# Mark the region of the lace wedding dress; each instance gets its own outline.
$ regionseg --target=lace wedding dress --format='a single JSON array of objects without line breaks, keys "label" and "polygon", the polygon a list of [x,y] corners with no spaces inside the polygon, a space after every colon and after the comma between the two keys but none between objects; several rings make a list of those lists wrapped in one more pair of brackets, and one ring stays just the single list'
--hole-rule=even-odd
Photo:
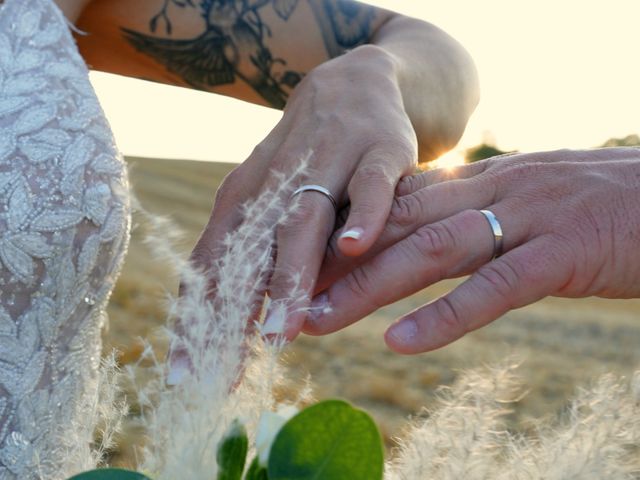
[{"label": "lace wedding dress", "polygon": [[67,464],[73,455],[73,429],[86,422],[95,406],[97,368],[100,360],[100,334],[106,303],[122,262],[128,236],[129,214],[126,174],[106,120],[88,80],[88,72],[70,34],[67,22],[52,0],[6,0],[0,6],[0,479],[57,479],[75,468]]}]

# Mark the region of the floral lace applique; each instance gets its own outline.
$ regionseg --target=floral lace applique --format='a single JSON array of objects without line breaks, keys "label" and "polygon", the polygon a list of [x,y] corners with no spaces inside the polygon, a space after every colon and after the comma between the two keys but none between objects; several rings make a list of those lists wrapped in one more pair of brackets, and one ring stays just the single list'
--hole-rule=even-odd
[{"label": "floral lace applique", "polygon": [[83,418],[90,418],[95,399],[95,379],[100,353],[100,330],[104,320],[104,308],[122,262],[128,236],[129,218],[126,172],[107,123],[89,81],[87,69],[79,55],[65,19],[52,0],[7,0],[0,4],[0,480],[62,479],[87,467],[89,445],[70,444],[79,436],[72,430],[82,428],[89,433],[94,425],[83,425]]}]

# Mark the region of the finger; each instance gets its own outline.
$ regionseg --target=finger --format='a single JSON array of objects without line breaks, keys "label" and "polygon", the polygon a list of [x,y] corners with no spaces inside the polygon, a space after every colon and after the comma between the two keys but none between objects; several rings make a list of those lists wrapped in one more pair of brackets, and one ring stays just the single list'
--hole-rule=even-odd
[{"label": "finger", "polygon": [[394,351],[405,354],[413,354],[432,350],[448,344],[464,335],[489,323],[510,310],[530,304],[551,294],[568,282],[571,275],[571,267],[567,259],[571,254],[550,241],[551,236],[541,236],[509,252],[503,256],[483,266],[467,280],[447,295],[409,314],[390,327],[385,334],[386,343]]},{"label": "finger", "polygon": [[440,183],[458,179],[467,179],[483,173],[489,166],[489,160],[484,160],[467,164],[452,167],[438,168],[434,168],[421,172],[403,177],[398,183],[396,190],[396,196],[402,196],[412,194],[424,188]]},{"label": "finger", "polygon": [[[304,330],[307,334],[320,335],[338,330],[362,318],[382,306],[392,303],[445,278],[452,278],[474,271],[490,259],[494,248],[493,234],[485,216],[476,210],[466,210],[444,220],[422,227],[405,239],[384,251],[337,282],[314,299]],[[520,242],[526,232],[517,231],[507,216],[502,224],[504,233],[511,243],[505,244],[505,248],[511,248],[514,242]],[[497,206],[493,209],[501,214],[501,210]]]},{"label": "finger", "polygon": [[[338,246],[341,252],[348,256],[359,256],[369,249],[383,230],[393,202],[394,192],[398,180],[412,170],[417,161],[417,152],[409,147],[389,149],[387,144],[383,148],[377,147],[364,155],[349,184],[348,191],[350,206],[350,212],[338,241]],[[394,157],[394,161],[388,161]]]},{"label": "finger", "polygon": [[[312,191],[300,193],[296,198],[297,205],[285,223],[277,231],[277,256],[273,274],[269,284],[269,295],[275,304],[285,303],[286,309],[284,336],[287,340],[291,340],[297,336],[304,321],[310,300],[310,294],[313,290],[324,252],[333,227],[335,214],[332,203],[322,194]],[[277,315],[273,309],[267,314],[264,327],[265,332],[281,332],[283,328],[277,325],[282,317]]]},{"label": "finger", "polygon": [[421,226],[434,223],[468,209],[480,209],[495,202],[495,185],[487,178],[475,177],[470,179],[454,180],[433,185],[408,195],[394,199],[386,225],[376,242],[366,253],[357,257],[351,257],[344,254],[338,246],[341,231],[336,232],[330,240],[316,287],[316,292],[322,291],[337,280],[343,277],[384,250],[412,234]]},{"label": "finger", "polygon": [[[419,190],[435,184],[455,179],[471,178],[487,172],[502,169],[509,166],[536,163],[555,163],[559,161],[582,161],[585,156],[586,151],[572,150],[558,150],[545,152],[525,153],[511,152],[468,164],[452,167],[432,169],[417,174],[404,177],[399,183],[396,189],[396,195],[402,196],[414,193]],[[594,158],[598,160],[611,159],[612,155],[605,151],[601,153],[597,150],[588,153],[588,158]],[[612,152],[618,158],[624,157],[624,151]]]},{"label": "finger", "polygon": [[432,169],[402,178],[396,188],[396,195],[400,196],[409,195],[429,186],[439,183],[457,179],[471,178],[486,172],[505,168],[510,166],[537,163],[556,163],[561,161],[570,162],[594,162],[625,159],[629,153],[623,148],[603,148],[592,150],[554,150],[546,152],[523,153],[511,152],[475,162],[453,167],[437,168]]}]

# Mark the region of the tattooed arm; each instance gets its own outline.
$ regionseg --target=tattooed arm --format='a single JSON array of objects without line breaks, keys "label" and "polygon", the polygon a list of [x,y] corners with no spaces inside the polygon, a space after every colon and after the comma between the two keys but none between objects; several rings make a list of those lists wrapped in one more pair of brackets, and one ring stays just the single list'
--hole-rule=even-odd
[{"label": "tattooed arm", "polygon": [[[346,221],[340,231],[336,254],[358,256],[367,251],[378,239],[388,219],[399,179],[413,171],[419,159],[431,159],[456,144],[478,99],[475,68],[466,52],[444,32],[429,24],[349,0],[135,0],[92,0],[78,26],[90,34],[79,39],[81,50],[90,65],[103,70],[221,93],[284,109],[283,118],[250,156],[225,179],[217,194],[211,217],[192,255],[193,262],[207,269],[224,249],[224,238],[243,221],[239,206],[274,185],[273,171],[291,172],[309,151],[313,152],[303,183],[323,186],[333,193]],[[308,296],[288,305],[286,336],[292,339],[301,330],[329,239],[336,226],[336,213],[327,198],[312,191],[299,195],[299,207],[276,233],[277,257],[267,290],[274,301],[287,299],[292,273],[300,273],[300,287]]]},{"label": "tattooed arm", "polygon": [[418,134],[421,158],[427,160],[438,155],[456,143],[477,100],[475,73],[467,55],[452,39],[434,26],[387,11],[348,0],[136,0],[134,8],[129,0],[89,0],[78,26],[90,34],[78,38],[82,54],[91,67],[99,70],[215,92],[282,109],[293,89],[305,75],[315,67],[360,45],[367,43],[379,46],[380,62],[393,62],[407,112]]}]

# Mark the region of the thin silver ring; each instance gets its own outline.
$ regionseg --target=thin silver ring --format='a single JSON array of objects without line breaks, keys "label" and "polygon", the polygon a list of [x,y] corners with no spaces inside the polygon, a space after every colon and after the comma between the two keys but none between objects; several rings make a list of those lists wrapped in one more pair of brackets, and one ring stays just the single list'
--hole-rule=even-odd
[{"label": "thin silver ring", "polygon": [[489,224],[492,231],[494,243],[493,251],[492,256],[492,260],[502,255],[503,251],[503,233],[501,225],[494,213],[489,210],[479,210],[480,214],[481,212],[487,220]]},{"label": "thin silver ring", "polygon": [[309,191],[314,191],[320,193],[330,200],[334,210],[337,210],[337,203],[335,198],[329,190],[322,186],[313,184],[304,185],[295,190],[291,195],[291,199],[298,194]]}]

